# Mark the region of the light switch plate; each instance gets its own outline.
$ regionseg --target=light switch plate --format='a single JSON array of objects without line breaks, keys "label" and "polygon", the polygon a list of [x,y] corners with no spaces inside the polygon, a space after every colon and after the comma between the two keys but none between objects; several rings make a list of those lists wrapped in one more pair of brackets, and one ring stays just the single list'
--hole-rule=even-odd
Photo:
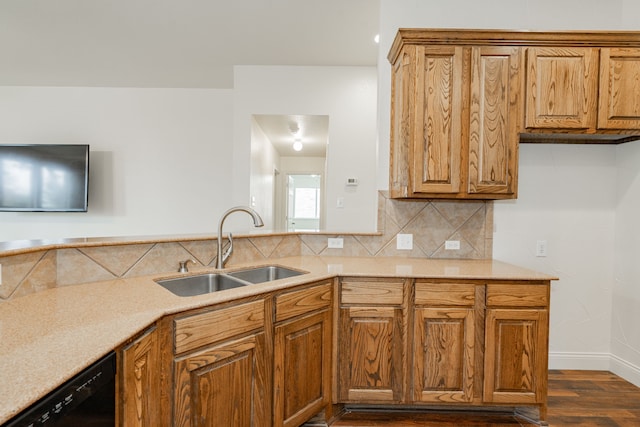
[{"label": "light switch plate", "polygon": [[460,248],[460,241],[458,240],[448,240],[446,241],[445,242],[445,250],[459,250]]},{"label": "light switch plate", "polygon": [[547,241],[545,240],[538,240],[536,243],[536,257],[546,257],[547,255]]},{"label": "light switch plate", "polygon": [[343,238],[328,238],[328,248],[343,248]]},{"label": "light switch plate", "polygon": [[397,239],[397,249],[400,250],[412,250],[413,248],[413,235],[411,234],[397,234],[396,241]]}]

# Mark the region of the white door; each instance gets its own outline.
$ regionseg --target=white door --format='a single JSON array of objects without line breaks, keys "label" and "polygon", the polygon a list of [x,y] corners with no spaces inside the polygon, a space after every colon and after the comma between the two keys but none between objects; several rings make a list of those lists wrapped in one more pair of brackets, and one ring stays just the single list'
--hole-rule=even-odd
[{"label": "white door", "polygon": [[289,174],[287,177],[287,231],[319,231],[320,227],[321,195],[321,175],[317,174]]}]

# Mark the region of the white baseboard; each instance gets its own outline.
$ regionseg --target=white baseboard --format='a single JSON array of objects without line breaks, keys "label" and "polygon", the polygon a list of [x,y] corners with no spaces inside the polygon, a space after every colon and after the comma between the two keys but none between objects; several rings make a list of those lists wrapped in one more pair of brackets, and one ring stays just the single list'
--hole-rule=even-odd
[{"label": "white baseboard", "polygon": [[611,370],[611,353],[587,353],[565,352],[549,352],[549,369],[564,369],[587,370]]},{"label": "white baseboard", "polygon": [[634,365],[616,356],[609,353],[583,353],[561,352],[549,352],[549,369],[599,370],[610,371],[637,386],[640,387],[640,367]]},{"label": "white baseboard", "polygon": [[611,359],[611,372],[612,372],[628,381],[637,386],[640,387],[640,367],[634,365],[612,354]]}]

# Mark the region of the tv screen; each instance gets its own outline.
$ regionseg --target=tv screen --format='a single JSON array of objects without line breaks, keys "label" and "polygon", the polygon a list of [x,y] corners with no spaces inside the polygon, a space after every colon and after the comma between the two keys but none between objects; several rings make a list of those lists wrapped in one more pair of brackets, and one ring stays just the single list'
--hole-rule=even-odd
[{"label": "tv screen", "polygon": [[0,144],[0,211],[87,212],[88,202],[89,145],[31,144]]}]

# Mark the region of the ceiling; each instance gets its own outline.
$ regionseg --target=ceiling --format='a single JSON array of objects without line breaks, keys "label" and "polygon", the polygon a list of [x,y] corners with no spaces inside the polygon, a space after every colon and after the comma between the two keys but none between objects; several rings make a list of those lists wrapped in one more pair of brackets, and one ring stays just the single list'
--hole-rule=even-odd
[{"label": "ceiling", "polygon": [[[297,156],[314,157],[325,157],[328,140],[329,116],[323,115],[253,115],[254,119],[276,150],[282,156],[293,157]],[[300,138],[304,148],[300,151],[293,150],[293,143],[296,138]]]},{"label": "ceiling", "polygon": [[233,65],[245,65],[376,66],[378,46],[372,41],[379,27],[379,0],[54,0],[1,0],[0,5],[0,85],[233,88]]}]

